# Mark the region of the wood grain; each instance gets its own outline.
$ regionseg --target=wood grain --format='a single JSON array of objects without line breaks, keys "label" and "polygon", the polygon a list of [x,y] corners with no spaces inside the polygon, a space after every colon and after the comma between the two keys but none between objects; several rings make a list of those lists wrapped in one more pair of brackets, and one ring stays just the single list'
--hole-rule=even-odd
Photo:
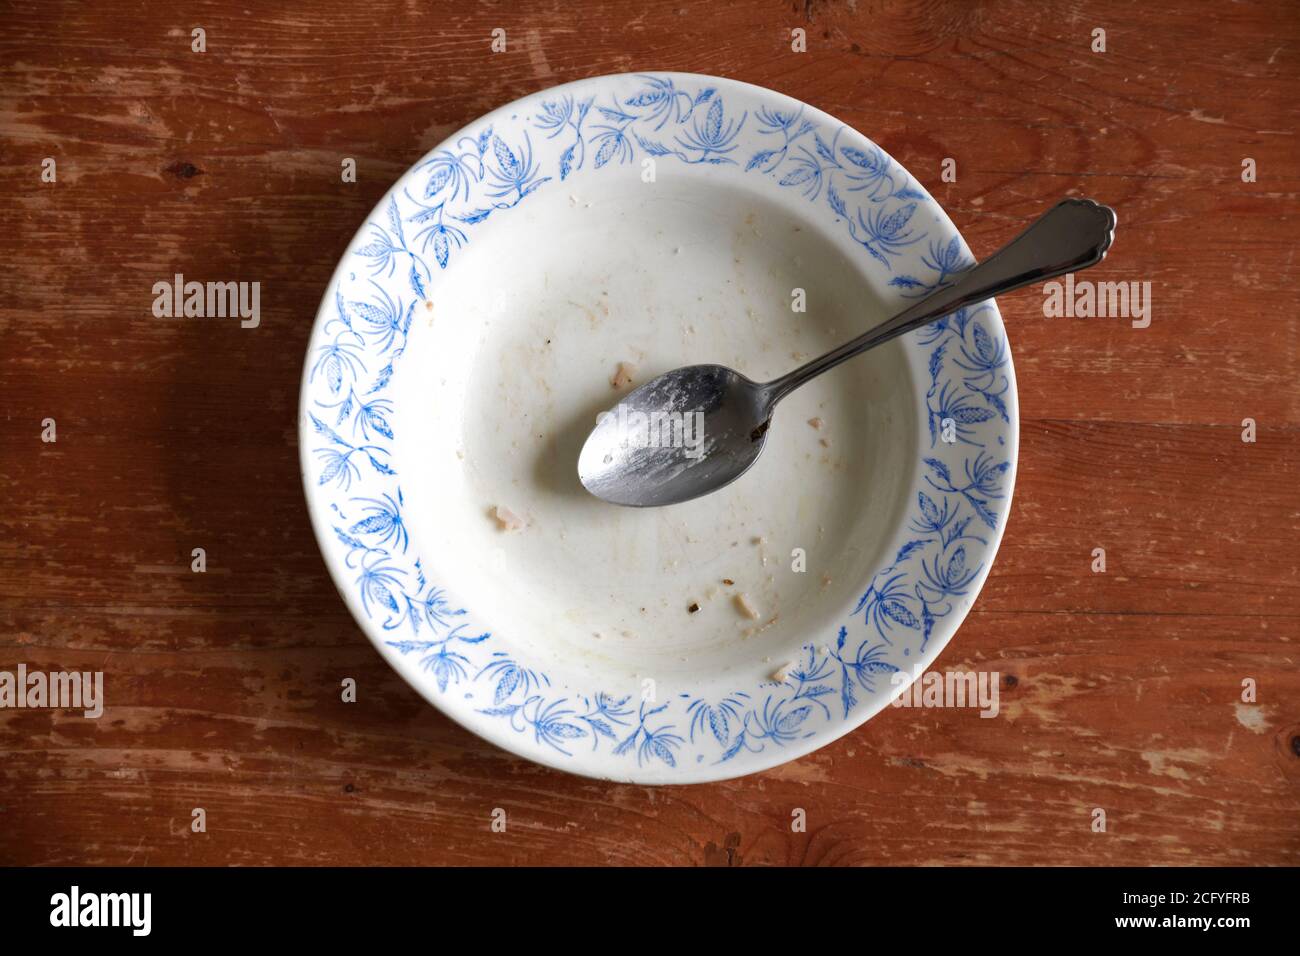
[{"label": "wood grain", "polygon": [[[55,711],[0,710],[0,863],[1155,864],[1300,864],[1300,547],[1297,230],[1300,9],[1293,5],[1105,2],[481,3],[166,4],[6,3],[0,6],[0,399],[0,667],[105,670],[110,706],[98,722]],[[297,475],[296,396],[306,339],[327,276],[357,225],[398,174],[443,137],[495,105],[552,84],[608,72],[651,69],[702,71],[766,85],[820,106],[875,138],[930,188],[981,254],[999,245],[1057,196],[1086,193],[1119,209],[1119,243],[1094,278],[1152,282],[1152,326],[1111,319],[1045,319],[1032,292],[1005,299],[1024,415],[1019,478],[1008,532],[987,586],[940,666],[993,668],[1001,674],[1002,715],[990,721],[963,710],[889,710],[834,745],[769,773],[716,785],[657,789],[588,782],[524,763],[473,737],[427,706],[379,660],[330,586],[308,526]],[[262,327],[154,320],[151,285],[173,275],[262,282]],[[208,574],[189,573],[192,547],[207,548]],[[342,677],[358,679],[359,703],[339,702]],[[359,182],[339,182],[342,158],[357,159]],[[808,53],[790,52],[791,28],[807,29]],[[57,159],[58,183],[40,182],[42,158]],[[492,28],[507,29],[508,52],[490,53]],[[1108,573],[1090,573],[1094,547],[1107,548]],[[192,808],[208,811],[208,833],[190,832]],[[1107,809],[1108,832],[1091,832],[1091,808]],[[1239,701],[1246,677],[1259,682],[1258,704]],[[507,833],[489,831],[494,807],[509,812]],[[190,52],[193,27],[207,30],[207,53]],[[1240,441],[1244,417],[1258,421],[1258,442]],[[1094,27],[1107,30],[1107,53],[1089,50]],[[57,419],[57,444],[39,439],[45,417]],[[939,180],[944,157],[957,160],[956,183]],[[807,811],[807,833],[790,832],[793,809]],[[1257,161],[1258,182],[1241,182],[1243,158]]]}]

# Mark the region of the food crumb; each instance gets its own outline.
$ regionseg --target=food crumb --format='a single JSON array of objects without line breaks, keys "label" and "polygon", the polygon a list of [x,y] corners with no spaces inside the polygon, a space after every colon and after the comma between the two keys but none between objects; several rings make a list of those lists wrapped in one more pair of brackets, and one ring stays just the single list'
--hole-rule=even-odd
[{"label": "food crumb", "polygon": [[736,607],[740,613],[752,620],[757,620],[761,617],[758,611],[749,600],[746,594],[739,593],[734,596],[734,602]]},{"label": "food crumb", "polygon": [[734,580],[727,578],[723,578],[722,583],[727,586],[734,586]]},{"label": "food crumb", "polygon": [[832,576],[828,573],[824,572],[821,577],[821,589],[823,592],[832,584]]},{"label": "food crumb", "polygon": [[822,429],[824,422],[820,417],[815,417],[808,420],[808,424],[815,429]]},{"label": "food crumb", "polygon": [[760,634],[776,624],[780,618],[779,611],[765,622],[758,626],[747,627],[743,632],[744,638],[751,638],[758,634]]},{"label": "food crumb", "polygon": [[693,602],[687,608],[688,612],[692,614],[696,613],[700,610],[700,606],[698,602]]},{"label": "food crumb", "polygon": [[497,522],[499,530],[506,531],[513,531],[521,529],[525,526],[525,521],[507,507],[500,505],[496,505],[493,511],[493,515]]},{"label": "food crumb", "polygon": [[780,683],[785,683],[789,676],[795,665],[794,661],[788,661],[780,667],[773,671],[770,678],[773,682]]},{"label": "food crumb", "polygon": [[619,363],[614,374],[610,380],[611,386],[615,389],[619,389],[631,384],[636,370],[634,366],[624,361]]},{"label": "food crumb", "polygon": [[830,440],[824,437],[820,439],[820,443],[823,447],[830,448]]}]

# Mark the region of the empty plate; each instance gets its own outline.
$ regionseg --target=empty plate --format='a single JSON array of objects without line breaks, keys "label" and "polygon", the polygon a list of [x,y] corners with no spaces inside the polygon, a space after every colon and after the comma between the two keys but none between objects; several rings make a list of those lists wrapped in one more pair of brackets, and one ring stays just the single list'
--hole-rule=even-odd
[{"label": "empty plate", "polygon": [[1017,406],[1013,369],[996,304],[989,302],[889,344],[813,382],[782,403],[764,455],[745,477],[709,497],[663,509],[624,509],[593,498],[577,481],[577,455],[598,414],[636,383],[683,364],[721,362],[762,381],[854,336],[970,265],[972,256],[948,217],[912,176],[865,136],[789,96],[730,80],[687,74],[627,75],[583,80],[526,97],[478,119],[415,164],[383,198],[350,245],[322,298],[301,388],[300,452],[308,505],[326,563],[350,610],[384,657],[428,700],[471,731],[517,754],[573,773],[641,783],[687,783],[737,776],[797,758],[852,730],[889,703],[949,642],[988,573],[1008,512],[1015,470]]}]

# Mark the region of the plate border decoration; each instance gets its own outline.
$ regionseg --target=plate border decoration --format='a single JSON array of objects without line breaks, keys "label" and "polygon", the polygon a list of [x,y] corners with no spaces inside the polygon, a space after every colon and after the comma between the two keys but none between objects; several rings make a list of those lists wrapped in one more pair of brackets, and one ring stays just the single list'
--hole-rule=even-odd
[{"label": "plate border decoration", "polygon": [[[1014,371],[1000,316],[993,301],[970,307],[900,340],[920,373],[929,443],[923,441],[902,538],[891,543],[892,561],[875,572],[852,612],[826,641],[810,640],[783,682],[768,680],[708,698],[682,691],[653,704],[604,688],[559,687],[536,662],[519,659],[429,574],[404,522],[405,499],[396,469],[389,386],[400,365],[416,310],[483,222],[501,219],[539,189],[644,159],[724,169],[795,194],[863,251],[872,272],[901,298],[921,296],[948,283],[975,261],[949,218],[905,169],[866,137],[820,111],[771,90],[717,77],[659,72],[584,79],[522,98],[468,125],[411,167],[372,211],[340,260],[317,313],[304,367],[299,414],[300,461],[313,527],[331,576],[359,624],[387,660],[430,702],[475,733],[521,756],[577,774],[642,783],[713,781],[762,770],[821,747],[863,723],[901,692],[949,641],[984,582],[1006,524],[1015,473],[1018,416]],[[751,101],[738,111],[728,98]]]}]

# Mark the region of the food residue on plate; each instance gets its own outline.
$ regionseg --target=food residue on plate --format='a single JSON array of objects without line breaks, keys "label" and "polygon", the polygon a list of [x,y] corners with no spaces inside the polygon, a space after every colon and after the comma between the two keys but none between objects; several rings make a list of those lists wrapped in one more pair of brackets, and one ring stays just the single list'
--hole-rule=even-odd
[{"label": "food residue on plate", "polygon": [[493,510],[493,516],[498,523],[499,530],[504,531],[513,531],[521,529],[525,526],[525,521],[507,507],[502,505],[497,505]]},{"label": "food residue on plate", "polygon": [[824,422],[820,417],[815,417],[808,420],[808,424],[815,429],[822,429]]},{"label": "food residue on plate", "polygon": [[788,661],[780,667],[773,671],[769,678],[774,682],[779,683],[785,683],[796,664],[792,661]]},{"label": "food residue on plate", "polygon": [[752,620],[758,620],[761,616],[759,612],[753,605],[746,594],[742,592],[735,595],[733,600],[738,611],[745,616]]},{"label": "food residue on plate", "polygon": [[621,389],[631,384],[636,371],[636,367],[624,361],[619,363],[614,374],[610,379],[611,385],[614,389]]}]

